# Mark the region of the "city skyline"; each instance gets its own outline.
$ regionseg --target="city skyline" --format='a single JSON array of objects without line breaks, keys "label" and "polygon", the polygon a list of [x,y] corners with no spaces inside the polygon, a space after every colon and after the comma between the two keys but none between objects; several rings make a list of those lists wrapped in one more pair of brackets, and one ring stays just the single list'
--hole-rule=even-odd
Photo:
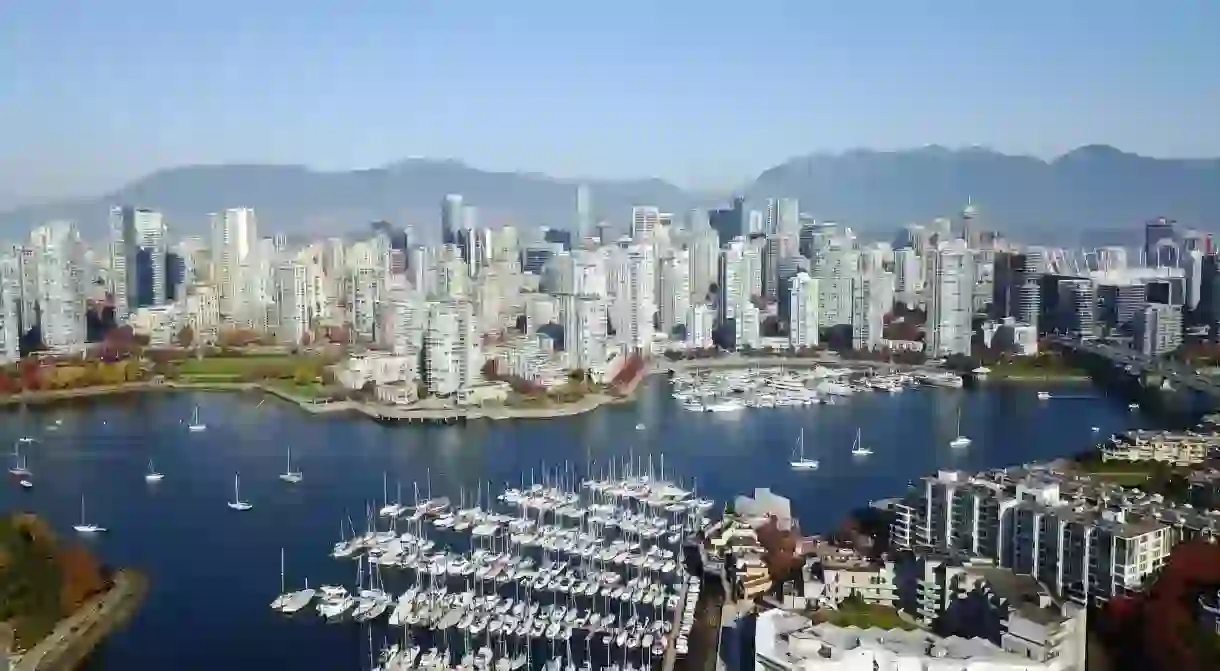
[{"label": "city skyline", "polygon": [[[749,18],[727,3],[579,7],[547,2],[524,3],[511,16],[480,3],[405,8],[378,1],[346,14],[323,2],[238,6],[228,2],[170,10],[154,3],[132,0],[105,8],[52,2],[10,8],[0,35],[0,61],[23,64],[19,76],[0,79],[0,127],[21,129],[0,161],[0,204],[100,193],[169,165],[248,162],[306,164],[323,170],[374,167],[409,156],[457,157],[487,169],[536,171],[572,177],[661,177],[687,187],[727,189],[794,155],[859,147],[988,146],[1002,152],[1050,157],[1084,144],[1105,143],[1147,156],[1220,156],[1216,138],[1201,132],[1218,113],[1217,90],[1202,85],[1220,49],[1208,36],[1220,29],[1220,8],[1167,7],[1155,13],[1093,1],[1068,8],[1040,1],[1009,9],[942,2],[936,15],[891,2],[836,8],[778,2],[753,5]],[[1139,47],[1164,35],[1168,46],[1153,51]],[[740,89],[743,105],[725,105],[725,96]]]}]

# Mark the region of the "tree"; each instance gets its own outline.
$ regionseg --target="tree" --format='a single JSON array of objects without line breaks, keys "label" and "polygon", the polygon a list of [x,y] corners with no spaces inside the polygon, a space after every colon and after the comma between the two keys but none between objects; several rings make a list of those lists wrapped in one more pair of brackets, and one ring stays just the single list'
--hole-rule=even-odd
[{"label": "tree", "polygon": [[176,337],[176,341],[179,346],[186,348],[193,346],[195,339],[195,332],[191,326],[187,325],[182,328],[178,333]]},{"label": "tree", "polygon": [[302,362],[297,364],[293,373],[293,380],[296,385],[303,386],[312,384],[316,381],[318,374],[317,368],[306,363]]}]

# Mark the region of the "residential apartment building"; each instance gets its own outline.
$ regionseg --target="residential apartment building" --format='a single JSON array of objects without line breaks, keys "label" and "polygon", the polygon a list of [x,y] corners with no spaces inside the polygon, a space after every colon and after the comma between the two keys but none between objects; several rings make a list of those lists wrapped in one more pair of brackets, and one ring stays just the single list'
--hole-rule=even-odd
[{"label": "residential apartment building", "polygon": [[899,549],[921,549],[990,558],[1005,568],[1033,576],[1055,591],[1081,603],[1102,600],[1141,589],[1147,579],[1163,565],[1180,531],[1180,521],[1142,503],[1136,506],[1123,490],[1114,491],[1044,471],[997,472],[972,476],[958,471],[944,471],[925,479],[896,507],[890,535],[892,547]]}]

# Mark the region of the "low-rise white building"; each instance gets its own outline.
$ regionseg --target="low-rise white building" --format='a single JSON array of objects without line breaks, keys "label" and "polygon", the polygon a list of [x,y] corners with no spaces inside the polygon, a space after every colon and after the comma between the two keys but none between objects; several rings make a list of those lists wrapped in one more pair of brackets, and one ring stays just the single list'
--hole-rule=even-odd
[{"label": "low-rise white building", "polygon": [[939,637],[929,632],[841,627],[825,623],[814,625],[808,618],[773,609],[759,615],[755,635],[755,671],[1066,671],[1057,661],[1039,662],[1007,651],[982,638]]},{"label": "low-rise white building", "polygon": [[150,346],[162,347],[174,344],[177,334],[181,331],[185,321],[181,310],[175,305],[152,306],[141,307],[129,315],[127,322],[132,328],[133,334],[148,337]]},{"label": "low-rise white building", "polygon": [[415,376],[411,358],[379,353],[366,353],[353,356],[333,368],[336,381],[347,389],[358,390],[370,383],[378,386],[396,383],[414,384]]}]

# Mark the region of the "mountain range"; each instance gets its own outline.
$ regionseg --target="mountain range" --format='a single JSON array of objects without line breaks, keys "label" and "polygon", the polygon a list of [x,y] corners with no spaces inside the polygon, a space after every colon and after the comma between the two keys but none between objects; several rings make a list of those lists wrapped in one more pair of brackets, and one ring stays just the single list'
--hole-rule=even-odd
[{"label": "mountain range", "polygon": [[[1207,230],[1220,221],[1220,159],[1169,159],[1145,157],[1102,145],[1087,145],[1049,161],[977,148],[954,150],[936,146],[892,152],[856,150],[835,154],[821,153],[798,157],[766,170],[742,190],[752,202],[775,196],[799,197],[802,210],[821,220],[838,220],[864,232],[887,236],[902,224],[956,214],[969,199],[980,209],[982,225],[1021,240],[1074,245],[1087,236],[1091,244],[1127,244],[1136,238],[1143,220],[1167,215],[1185,227]],[[291,165],[235,165],[189,166],[162,170],[100,197],[24,207],[0,213],[0,230],[18,235],[40,222],[63,217],[78,222],[85,237],[96,239],[104,234],[108,209],[112,204],[129,204],[163,211],[176,234],[198,234],[206,231],[207,213],[226,207],[249,206],[258,211],[261,231],[337,235],[365,228],[368,222],[384,219],[399,225],[410,224],[434,241],[442,198],[449,193],[462,193],[466,203],[477,207],[479,223],[571,227],[575,219],[575,189],[581,181],[531,173],[483,171],[453,160],[411,159],[376,169],[344,172],[322,172]],[[725,199],[686,191],[661,179],[588,180],[595,214],[625,228],[631,205],[648,204],[675,212],[716,205]]]}]

